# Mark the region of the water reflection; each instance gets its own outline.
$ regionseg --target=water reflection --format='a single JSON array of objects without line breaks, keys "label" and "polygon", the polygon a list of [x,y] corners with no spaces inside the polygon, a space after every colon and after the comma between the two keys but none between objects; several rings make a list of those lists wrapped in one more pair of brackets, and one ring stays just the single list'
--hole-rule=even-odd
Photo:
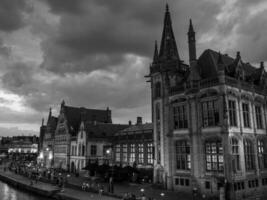
[{"label": "water reflection", "polygon": [[8,185],[0,181],[0,199],[3,200],[48,200],[47,198],[39,197],[41,196],[33,195],[34,194],[24,192],[15,188],[11,187]]}]

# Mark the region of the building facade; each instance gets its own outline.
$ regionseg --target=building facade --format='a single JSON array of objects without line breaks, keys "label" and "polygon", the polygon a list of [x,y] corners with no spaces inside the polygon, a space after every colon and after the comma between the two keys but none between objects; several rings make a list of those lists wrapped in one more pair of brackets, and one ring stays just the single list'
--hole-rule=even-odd
[{"label": "building facade", "polygon": [[47,123],[45,126],[42,121],[42,125],[40,129],[40,133],[39,150],[38,163],[47,168],[49,168],[53,167],[54,159],[54,142],[55,132],[57,125],[58,118],[52,115],[52,109],[50,108],[48,117],[47,122]]},{"label": "building facade", "polygon": [[60,114],[59,114],[57,126],[55,131],[54,144],[54,167],[64,169],[70,171],[71,142],[71,138],[77,136],[81,122],[84,121],[88,121],[92,123],[112,123],[111,118],[111,110],[108,109],[104,110],[89,109],[81,107],[81,108],[66,106],[64,100],[61,104]]},{"label": "building facade", "polygon": [[226,196],[235,199],[247,198],[262,194],[267,184],[266,127],[266,114],[267,110],[266,103],[266,73],[262,62],[259,68],[243,61],[239,52],[234,58],[209,49],[204,51],[198,59],[196,55],[196,45],[195,34],[191,19],[188,34],[189,56],[189,66],[180,59],[172,27],[170,12],[167,5],[165,14],[163,32],[159,52],[156,43],[153,61],[150,67],[150,73],[147,77],[151,83],[152,95],[152,117],[154,132],[155,159],[154,168],[154,182],[162,184],[169,189],[181,190],[192,192],[193,188],[199,193],[211,196],[217,196],[225,191]]},{"label": "building facade", "polygon": [[71,142],[71,155],[70,159],[71,165],[71,172],[78,172],[84,168],[90,163],[95,163],[96,161],[99,165],[106,164],[112,164],[112,138],[116,132],[117,132],[128,127],[128,125],[113,124],[97,123],[93,123],[89,121],[85,122],[83,121],[80,126],[78,134]]},{"label": "building facade", "polygon": [[150,123],[142,123],[142,118],[138,117],[136,124],[131,126],[116,133],[113,138],[113,151],[114,161],[116,165],[136,167],[140,169],[146,169],[152,172],[153,170],[154,149],[153,142],[153,125]]}]

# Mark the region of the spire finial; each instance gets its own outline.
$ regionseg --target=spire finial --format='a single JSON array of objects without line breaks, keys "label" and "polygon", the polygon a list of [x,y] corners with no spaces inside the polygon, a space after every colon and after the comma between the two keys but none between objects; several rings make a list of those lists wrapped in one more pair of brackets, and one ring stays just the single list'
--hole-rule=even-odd
[{"label": "spire finial", "polygon": [[190,34],[194,33],[194,27],[193,29],[192,19],[190,17],[189,26],[188,34]]},{"label": "spire finial", "polygon": [[169,12],[169,7],[167,2],[166,5],[166,12]]},{"label": "spire finial", "polygon": [[44,118],[42,118],[42,127],[44,124]]}]

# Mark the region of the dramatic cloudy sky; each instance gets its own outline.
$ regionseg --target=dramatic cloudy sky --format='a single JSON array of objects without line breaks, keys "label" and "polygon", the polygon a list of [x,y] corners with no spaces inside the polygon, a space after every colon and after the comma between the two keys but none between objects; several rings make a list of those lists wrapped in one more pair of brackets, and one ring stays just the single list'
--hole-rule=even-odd
[{"label": "dramatic cloudy sky", "polygon": [[[42,117],[47,118],[49,107],[53,108],[53,113],[57,116],[60,102],[64,99],[67,105],[104,109],[108,106],[112,109],[113,121],[117,123],[125,123],[129,120],[135,121],[136,116],[143,116],[144,121],[150,121],[150,87],[145,81],[144,77],[148,72],[153,50],[154,40],[160,40],[166,1],[158,0],[109,0],[0,0],[0,7],[0,129],[0,135],[17,134],[32,134],[38,132]],[[176,38],[181,59],[182,57],[188,63],[187,42],[188,19],[192,17],[197,35],[197,50],[199,56],[204,49],[209,48],[233,55],[240,50],[244,61],[256,64],[267,59],[267,0],[168,0],[169,4]]]}]

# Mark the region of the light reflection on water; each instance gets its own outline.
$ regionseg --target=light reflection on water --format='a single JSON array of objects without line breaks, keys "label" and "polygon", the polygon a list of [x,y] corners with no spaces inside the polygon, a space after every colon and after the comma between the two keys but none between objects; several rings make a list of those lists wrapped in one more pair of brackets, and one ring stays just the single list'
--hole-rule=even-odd
[{"label": "light reflection on water", "polygon": [[0,200],[49,200],[48,198],[44,198],[39,196],[34,195],[30,193],[23,192],[22,190],[17,190],[17,189],[10,186],[0,181]]}]

